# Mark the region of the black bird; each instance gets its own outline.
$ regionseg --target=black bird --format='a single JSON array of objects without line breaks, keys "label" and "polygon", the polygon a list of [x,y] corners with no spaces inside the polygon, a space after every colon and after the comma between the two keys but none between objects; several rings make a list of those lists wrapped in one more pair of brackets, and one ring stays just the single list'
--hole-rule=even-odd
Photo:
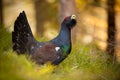
[{"label": "black bird", "polygon": [[26,53],[29,54],[34,61],[39,64],[45,64],[46,62],[50,62],[55,65],[59,64],[62,61],[68,56],[71,51],[71,30],[76,24],[76,17],[75,15],[67,16],[63,21],[61,25],[61,29],[59,34],[53,39],[47,42],[38,42],[34,37],[30,28],[25,12],[23,11],[24,12],[20,13],[16,20],[14,24],[14,31],[12,33],[12,38],[13,50],[17,52],[18,54],[22,54]]}]

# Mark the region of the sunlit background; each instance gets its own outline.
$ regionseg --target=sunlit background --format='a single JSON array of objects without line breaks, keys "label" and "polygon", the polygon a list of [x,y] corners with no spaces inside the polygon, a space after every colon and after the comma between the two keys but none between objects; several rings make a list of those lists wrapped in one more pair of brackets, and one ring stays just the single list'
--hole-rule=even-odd
[{"label": "sunlit background", "polygon": [[[86,44],[88,44],[92,42],[94,42],[98,45],[100,49],[104,50],[106,49],[107,31],[107,17],[106,8],[107,10],[106,0],[73,0],[66,2],[63,0],[61,2],[58,0],[3,0],[3,18],[4,26],[7,27],[10,32],[13,30],[14,22],[17,17],[21,11],[22,12],[24,10],[26,12],[30,26],[31,26],[33,34],[37,37],[43,37],[46,39],[51,39],[57,35],[59,31],[60,27],[60,25],[65,16],[71,15],[72,14],[76,14],[77,16],[77,22],[78,22],[76,27],[73,31],[72,36],[72,40],[74,40],[77,42],[82,42]],[[120,54],[120,50],[119,52],[120,46],[120,21],[120,0],[117,0],[115,7],[116,15],[116,23],[117,33],[116,37],[117,41],[116,51],[119,56]]]}]

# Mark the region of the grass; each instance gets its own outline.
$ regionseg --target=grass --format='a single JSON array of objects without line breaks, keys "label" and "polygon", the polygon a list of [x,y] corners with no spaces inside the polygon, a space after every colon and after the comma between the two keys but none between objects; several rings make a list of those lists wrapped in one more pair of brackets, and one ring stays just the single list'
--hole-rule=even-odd
[{"label": "grass", "polygon": [[[94,44],[84,45],[83,45],[79,43],[79,46],[78,44],[74,44],[73,47],[71,54],[60,64],[58,66],[54,66],[48,63],[44,65],[38,65],[31,61],[27,55],[18,55],[14,52],[12,51],[11,46],[11,34],[6,32],[6,31],[7,30],[3,29],[4,33],[3,32],[2,37],[0,41],[1,46],[0,50],[0,80],[120,80],[120,64],[116,62],[117,63],[113,64],[112,63],[108,61],[109,56],[104,53],[104,52],[99,50]],[[1,34],[0,36],[1,38]]]}]

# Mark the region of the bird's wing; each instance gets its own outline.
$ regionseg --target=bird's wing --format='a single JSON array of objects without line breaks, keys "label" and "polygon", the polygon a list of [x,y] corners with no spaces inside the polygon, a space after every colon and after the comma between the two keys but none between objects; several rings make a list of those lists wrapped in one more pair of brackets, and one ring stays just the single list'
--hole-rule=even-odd
[{"label": "bird's wing", "polygon": [[22,54],[26,52],[29,52],[30,54],[30,52],[33,48],[39,44],[39,42],[34,39],[33,35],[28,22],[25,12],[23,11],[24,12],[20,13],[16,20],[14,24],[14,31],[12,32],[12,36],[13,50],[20,54]]},{"label": "bird's wing", "polygon": [[57,46],[54,44],[50,43],[46,43],[46,44],[42,46],[38,49],[36,51],[32,56],[32,59],[36,61],[36,63],[41,64],[43,64],[47,62],[51,62],[53,64],[59,64],[63,59],[62,52],[61,48]]}]

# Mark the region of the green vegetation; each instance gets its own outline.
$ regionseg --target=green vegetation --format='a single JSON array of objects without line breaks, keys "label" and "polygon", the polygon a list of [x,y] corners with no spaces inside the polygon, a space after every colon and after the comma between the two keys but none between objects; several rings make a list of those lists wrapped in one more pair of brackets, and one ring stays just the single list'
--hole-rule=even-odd
[{"label": "green vegetation", "polygon": [[117,63],[113,64],[108,61],[109,56],[107,55],[103,52],[96,48],[97,47],[93,44],[85,45],[81,45],[80,42],[78,46],[78,44],[74,44],[73,47],[71,54],[59,65],[57,66],[50,65],[49,63],[45,65],[38,65],[31,61],[27,55],[18,55],[14,52],[11,49],[11,34],[7,33],[5,29],[5,33],[4,35],[2,31],[4,31],[4,30],[1,30],[0,32],[2,35],[0,35],[0,45],[1,43],[0,52],[0,80],[120,80],[120,64]]},{"label": "green vegetation", "polygon": [[8,32],[6,28],[0,26],[0,53],[2,53],[4,51],[9,50],[7,49],[11,48],[12,45],[11,44],[12,40],[11,42],[11,33]]}]

